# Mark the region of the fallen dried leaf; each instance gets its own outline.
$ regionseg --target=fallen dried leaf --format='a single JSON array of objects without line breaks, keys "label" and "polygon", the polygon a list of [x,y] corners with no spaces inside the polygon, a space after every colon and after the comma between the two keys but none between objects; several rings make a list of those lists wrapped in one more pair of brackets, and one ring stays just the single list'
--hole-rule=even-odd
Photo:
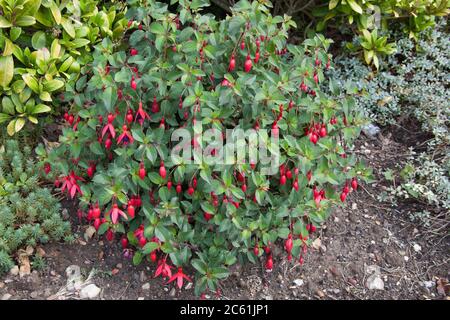
[{"label": "fallen dried leaf", "polygon": [[436,281],[436,288],[438,293],[443,296],[447,296],[449,294],[450,288],[450,284],[449,284],[447,279],[441,278]]}]

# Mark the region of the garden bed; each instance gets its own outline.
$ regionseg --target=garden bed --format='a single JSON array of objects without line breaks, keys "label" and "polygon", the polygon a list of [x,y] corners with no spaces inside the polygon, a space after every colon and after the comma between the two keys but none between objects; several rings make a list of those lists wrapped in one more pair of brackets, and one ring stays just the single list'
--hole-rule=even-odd
[{"label": "garden bed", "polygon": [[[242,268],[234,268],[231,276],[222,285],[222,299],[444,299],[449,289],[445,285],[449,276],[450,264],[448,250],[450,242],[443,232],[431,236],[430,229],[409,220],[409,211],[422,205],[418,203],[401,203],[395,208],[377,200],[376,196],[380,191],[384,182],[382,172],[389,168],[393,169],[406,155],[409,141],[397,142],[388,134],[394,129],[388,127],[376,141],[362,138],[358,141],[358,151],[373,169],[379,182],[373,185],[363,185],[356,194],[350,195],[348,207],[336,209],[326,224],[316,236],[320,239],[309,250],[303,266],[294,263],[288,264],[280,246],[274,252],[274,272],[265,272],[263,264],[247,265]],[[77,292],[67,292],[63,290],[67,282],[66,269],[71,265],[78,265],[84,278],[94,269],[98,272],[91,281],[102,289],[98,299],[195,299],[193,288],[177,291],[171,286],[165,286],[162,278],[152,279],[155,269],[154,265],[146,263],[136,267],[128,260],[122,257],[119,241],[110,242],[96,236],[87,243],[83,238],[87,226],[78,224],[75,204],[68,202],[64,205],[69,211],[78,239],[75,244],[52,244],[43,246],[48,267],[40,272],[35,271],[30,275],[22,278],[9,274],[0,278],[0,296],[12,299],[79,299]],[[367,283],[373,265],[379,266],[384,290],[368,290]],[[217,299],[210,292],[207,297]]]}]

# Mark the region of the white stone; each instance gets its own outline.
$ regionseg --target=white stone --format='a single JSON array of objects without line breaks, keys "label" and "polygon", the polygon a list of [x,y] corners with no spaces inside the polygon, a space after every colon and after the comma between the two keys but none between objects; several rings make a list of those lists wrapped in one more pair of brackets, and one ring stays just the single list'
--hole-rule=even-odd
[{"label": "white stone", "polygon": [[422,248],[421,247],[420,245],[416,244],[415,245],[414,243],[413,248],[415,252],[420,252]]},{"label": "white stone", "polygon": [[304,283],[305,282],[301,279],[296,279],[292,282],[297,286],[298,286],[298,287],[303,285]]},{"label": "white stone", "polygon": [[377,274],[375,273],[373,274],[367,278],[366,283],[366,287],[370,290],[384,290],[384,283],[380,276]]},{"label": "white stone", "polygon": [[89,284],[80,291],[80,297],[83,299],[91,299],[95,298],[100,294],[101,290],[101,289],[94,284]]},{"label": "white stone", "polygon": [[1,299],[2,300],[8,300],[13,296],[11,294],[7,293],[3,295]]},{"label": "white stone", "polygon": [[322,242],[321,244],[321,239],[319,238],[317,238],[313,241],[312,246],[313,248],[317,250],[319,250],[321,246]]},{"label": "white stone", "polygon": [[10,273],[11,275],[16,276],[19,274],[19,268],[16,264],[12,269],[11,267]]},{"label": "white stone", "polygon": [[146,283],[142,285],[142,289],[145,290],[149,290],[150,288],[150,283]]}]

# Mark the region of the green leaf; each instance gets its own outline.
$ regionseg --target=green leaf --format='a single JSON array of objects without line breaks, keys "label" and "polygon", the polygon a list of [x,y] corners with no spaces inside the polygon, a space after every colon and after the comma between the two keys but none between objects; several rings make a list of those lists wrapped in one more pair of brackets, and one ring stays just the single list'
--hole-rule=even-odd
[{"label": "green leaf", "polygon": [[12,27],[10,30],[10,37],[11,41],[16,41],[18,39],[22,32],[22,28],[18,27]]},{"label": "green leaf", "polygon": [[94,141],[96,142],[91,143],[89,147],[92,152],[97,155],[104,155],[103,150],[99,142],[98,141]]},{"label": "green leaf", "polygon": [[379,69],[379,60],[377,55],[374,55],[373,58],[373,62],[377,70]]},{"label": "green leaf", "polygon": [[13,77],[14,71],[14,62],[12,57],[11,55],[9,56],[1,56],[0,59],[0,85],[4,88],[8,86],[11,81]]},{"label": "green leaf", "polygon": [[161,52],[164,46],[165,41],[165,37],[161,35],[157,35],[156,37],[155,44],[156,49]]},{"label": "green leaf", "polygon": [[159,248],[159,244],[156,242],[150,241],[152,242],[147,242],[143,248],[142,249],[142,253],[145,255],[149,254],[153,251]]},{"label": "green leaf", "polygon": [[10,28],[12,26],[11,22],[10,22],[2,15],[0,15],[0,28]]},{"label": "green leaf", "polygon": [[68,20],[66,18],[62,17],[61,20],[61,24],[66,32],[71,38],[75,38],[76,34],[73,24]]},{"label": "green leaf", "polygon": [[14,115],[15,113],[15,108],[13,103],[9,97],[5,96],[4,98],[3,96],[2,102],[3,112],[7,113],[11,115]]},{"label": "green leaf", "polygon": [[17,118],[14,126],[14,129],[16,133],[20,131],[23,127],[24,126],[26,121],[25,120],[24,118]]},{"label": "green leaf", "polygon": [[51,111],[51,109],[50,107],[43,104],[39,104],[33,107],[32,114],[46,113]]},{"label": "green leaf", "polygon": [[103,101],[105,106],[108,111],[112,111],[115,104],[117,100],[117,94],[116,89],[110,86],[111,87],[106,88],[103,93],[102,96],[102,101]]},{"label": "green leaf", "polygon": [[22,78],[30,89],[32,89],[35,93],[39,94],[40,90],[39,89],[39,85],[37,80],[31,74],[27,73],[22,75]]},{"label": "green leaf", "polygon": [[352,9],[354,11],[360,14],[364,13],[363,12],[363,11],[359,4],[356,3],[355,0],[347,0],[348,3]]},{"label": "green leaf", "polygon": [[44,32],[42,31],[38,31],[36,32],[35,32],[32,38],[32,44],[33,48],[37,50],[45,47],[46,45],[46,37]]},{"label": "green leaf", "polygon": [[14,53],[15,45],[9,39],[5,38],[4,37],[5,45],[3,52],[3,56],[8,56]]},{"label": "green leaf", "polygon": [[42,91],[41,93],[40,91],[39,98],[42,100],[48,102],[52,102],[52,99],[50,93],[46,91]]},{"label": "green leaf", "polygon": [[156,22],[153,22],[150,26],[149,28],[150,32],[157,34],[164,34],[165,32],[164,28],[163,27],[160,23]]},{"label": "green leaf", "polygon": [[133,257],[133,264],[135,265],[139,265],[142,261],[143,257],[142,252],[141,254],[138,250],[137,253],[136,251]]},{"label": "green leaf", "polygon": [[61,13],[58,7],[54,1],[52,1],[50,5],[50,9],[52,13],[53,17],[55,21],[58,25],[61,24],[62,19],[61,14]]},{"label": "green leaf", "polygon": [[0,124],[7,121],[11,118],[11,115],[9,115],[4,113],[0,113]]},{"label": "green leaf", "polygon": [[160,241],[165,242],[171,239],[170,234],[170,233],[168,229],[161,225],[157,225],[155,228],[155,235]]},{"label": "green leaf", "polygon": [[338,4],[340,0],[330,0],[329,5],[329,10],[331,10],[335,8]]},{"label": "green leaf", "polygon": [[191,262],[191,264],[198,272],[202,274],[206,274],[207,265],[204,262],[199,259],[193,259]]},{"label": "green leaf", "polygon": [[44,90],[49,91],[47,92],[52,92],[57,90],[63,87],[64,86],[64,82],[60,80],[54,79],[55,80],[51,80],[44,83]]},{"label": "green leaf", "polygon": [[78,48],[83,47],[90,43],[90,41],[86,39],[78,38],[80,39],[76,39],[71,42],[72,49],[73,48]]},{"label": "green leaf", "polygon": [[220,279],[224,279],[228,277],[229,275],[229,270],[223,267],[212,268],[211,272],[215,278]]},{"label": "green leaf", "polygon": [[7,131],[8,135],[13,136],[15,132],[15,127],[16,119],[12,119],[14,120],[10,121],[7,127]]},{"label": "green leaf", "polygon": [[16,27],[17,26],[24,27],[33,25],[36,23],[36,19],[34,17],[30,16],[22,16],[18,18],[17,18],[15,22]]}]

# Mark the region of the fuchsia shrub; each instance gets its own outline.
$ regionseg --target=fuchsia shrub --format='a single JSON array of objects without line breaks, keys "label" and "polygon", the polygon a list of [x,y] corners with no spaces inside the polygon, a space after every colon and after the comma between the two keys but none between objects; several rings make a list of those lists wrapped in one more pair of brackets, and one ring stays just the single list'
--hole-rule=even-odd
[{"label": "fuchsia shrub", "polygon": [[[219,22],[209,15],[202,15],[197,7],[180,5],[177,15],[169,12],[166,5],[159,3],[128,10],[127,16],[139,23],[139,28],[130,27],[121,43],[113,43],[106,38],[95,50],[93,65],[84,69],[84,76],[63,96],[69,107],[59,145],[46,156],[42,149],[37,150],[47,167],[48,175],[55,178],[55,186],[80,201],[80,211],[108,241],[120,237],[124,253],[137,264],[144,259],[157,264],[155,276],[161,276],[180,287],[193,276],[185,273],[184,267],[190,265],[195,268],[196,294],[217,289],[218,281],[227,277],[229,265],[263,259],[268,270],[277,264],[270,247],[282,240],[287,259],[303,263],[312,234],[327,218],[333,205],[343,202],[360,179],[365,179],[368,174],[349,149],[360,131],[361,115],[355,110],[352,98],[329,78],[328,70],[332,68],[331,55],[326,52],[331,42],[321,36],[306,40],[302,45],[287,44],[288,30],[296,24],[288,17],[272,17],[264,4],[241,2],[234,7],[232,16]],[[172,142],[173,134],[182,127],[194,137],[188,143],[195,159],[211,141],[199,132],[214,128],[224,140],[226,129],[254,129],[272,152],[278,138],[279,161],[276,172],[267,176],[262,173],[263,166],[256,158],[243,162],[208,164],[206,160],[193,161],[189,158],[170,156],[180,141]],[[219,148],[210,151],[212,157],[218,155]]]}]

